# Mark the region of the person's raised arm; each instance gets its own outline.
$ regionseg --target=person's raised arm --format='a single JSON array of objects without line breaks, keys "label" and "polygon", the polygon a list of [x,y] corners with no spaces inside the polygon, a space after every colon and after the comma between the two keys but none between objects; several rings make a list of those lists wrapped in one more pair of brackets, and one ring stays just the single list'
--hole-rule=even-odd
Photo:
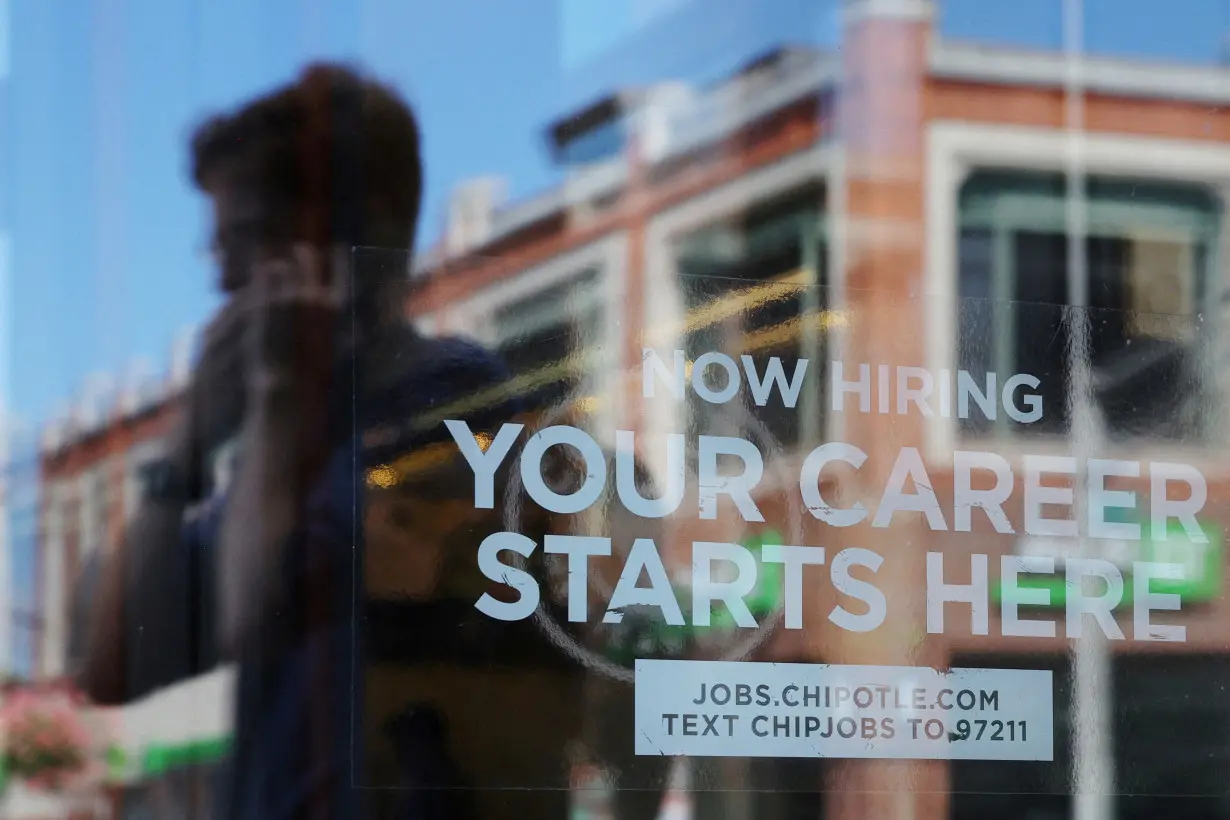
[{"label": "person's raised arm", "polygon": [[328,434],[334,321],[337,314],[335,296],[324,283],[318,256],[300,247],[294,259],[267,264],[255,277],[247,357],[249,399],[240,441],[240,458],[223,519],[218,554],[219,643],[224,655],[233,656],[275,617],[295,617],[298,613],[286,612],[282,574],[287,548],[304,527],[304,502],[328,455]]},{"label": "person's raised arm", "polygon": [[86,617],[75,627],[80,631],[81,649],[75,674],[84,692],[99,704],[117,704],[143,695],[149,687],[173,682],[177,674],[188,674],[191,609],[201,602],[190,594],[203,582],[191,576],[200,571],[186,538],[186,516],[190,505],[199,499],[203,443],[219,440],[238,425],[242,406],[242,372],[238,367],[243,328],[238,304],[225,305],[205,331],[202,354],[179,405],[161,457],[147,471],[136,512],[113,550],[102,558],[96,572],[78,592]]},{"label": "person's raised arm", "polygon": [[137,657],[151,651],[169,653],[186,649],[175,645],[183,636],[180,622],[190,617],[186,608],[194,603],[176,595],[182,586],[181,544],[188,494],[183,483],[192,472],[189,436],[184,430],[186,423],[178,423],[165,458],[159,462],[150,477],[150,488],[123,536],[110,555],[104,557],[87,605],[89,616],[83,625],[84,643],[77,676],[83,691],[96,703],[107,705],[122,703],[142,695],[141,683],[133,679]]}]

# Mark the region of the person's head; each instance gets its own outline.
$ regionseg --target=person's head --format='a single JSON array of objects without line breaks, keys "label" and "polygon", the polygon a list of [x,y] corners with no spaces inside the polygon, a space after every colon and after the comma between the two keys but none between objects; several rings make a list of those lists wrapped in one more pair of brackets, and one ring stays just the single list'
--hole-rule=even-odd
[{"label": "person's head", "polygon": [[[194,134],[191,147],[192,176],[196,186],[212,200],[214,220],[212,246],[220,268],[220,288],[232,295],[248,285],[254,263],[287,252],[293,243],[307,242],[330,256],[340,248],[371,246],[411,250],[421,199],[422,176],[418,124],[409,106],[391,90],[346,67],[318,63],[307,67],[296,81],[205,122]],[[400,308],[400,300],[388,289],[398,287],[400,277],[383,270],[383,282],[365,281],[364,271],[355,271],[355,297],[361,309]]]}]

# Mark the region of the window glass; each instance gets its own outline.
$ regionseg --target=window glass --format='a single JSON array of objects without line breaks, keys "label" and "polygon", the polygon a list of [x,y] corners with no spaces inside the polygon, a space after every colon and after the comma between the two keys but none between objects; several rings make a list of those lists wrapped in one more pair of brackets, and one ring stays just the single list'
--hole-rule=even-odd
[{"label": "window glass", "polygon": [[0,817],[430,820],[850,820],[1230,818],[1226,701],[1230,624],[1225,543],[1230,519],[1230,235],[1230,4],[1225,0],[489,0],[76,3],[0,0]]},{"label": "window glass", "polygon": [[[1095,392],[1113,435],[1191,437],[1202,406],[1210,400],[1199,360],[1209,352],[1210,333],[1189,317],[1218,312],[1212,300],[1210,250],[1218,245],[1221,207],[1205,186],[1094,178],[1087,180],[1089,233],[1080,251],[1069,250],[1062,178],[987,173],[970,176],[962,190],[961,294],[975,297],[992,296],[1040,304],[1071,305],[1075,294],[1083,294],[1083,304],[1105,311],[1089,340]],[[970,345],[963,325],[958,332],[967,342],[966,366],[1047,374],[1051,401],[1059,406],[1066,391],[1067,321],[1057,312],[1055,327],[1013,327],[1001,317],[970,317],[975,345]],[[1064,410],[1030,431],[1054,433],[1065,425]]]}]

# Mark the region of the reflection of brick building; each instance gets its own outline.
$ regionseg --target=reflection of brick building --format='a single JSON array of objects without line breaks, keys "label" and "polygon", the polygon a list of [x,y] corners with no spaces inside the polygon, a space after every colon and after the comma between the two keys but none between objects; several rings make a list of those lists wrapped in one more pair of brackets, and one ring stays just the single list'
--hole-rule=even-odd
[{"label": "reflection of brick building", "polygon": [[[43,686],[61,686],[85,635],[79,634],[85,615],[76,596],[81,571],[93,554],[113,550],[137,506],[143,467],[162,453],[163,439],[188,374],[190,336],[184,335],[172,351],[170,371],[163,377],[155,377],[146,369],[133,366],[118,390],[102,375],[90,381],[70,410],[44,429],[40,459],[40,544],[34,593],[41,626],[40,639],[34,649],[34,674]],[[153,783],[154,795],[166,800],[189,794],[188,788],[159,777],[164,771],[154,766],[167,746],[185,745],[184,737],[199,745],[225,729],[214,716],[228,703],[213,694],[218,675],[202,677],[175,689],[162,691],[122,708],[91,710],[88,719],[106,726],[107,766],[106,792],[115,812],[121,805],[136,811]],[[183,698],[193,696],[193,685],[201,687],[192,708],[184,709]],[[176,813],[166,802],[155,813]],[[198,737],[198,723],[209,727]]]},{"label": "reflection of brick building", "polygon": [[[726,83],[700,94],[674,84],[608,96],[562,119],[548,134],[567,180],[539,196],[497,208],[499,186],[483,182],[460,195],[445,245],[421,264],[409,312],[427,331],[468,333],[500,350],[544,406],[574,392],[599,431],[619,426],[652,435],[691,423],[704,429],[747,430],[696,402],[666,411],[640,400],[636,385],[643,344],[812,359],[814,390],[803,391],[799,413],[753,413],[793,459],[812,442],[842,438],[868,451],[861,484],[839,476],[825,490],[844,502],[875,499],[900,448],[917,445],[926,455],[941,505],[951,511],[951,451],[961,448],[1019,454],[1067,452],[1063,307],[1076,295],[1099,313],[1091,348],[1106,386],[1098,395],[1112,453],[1131,459],[1166,458],[1199,464],[1211,479],[1209,524],[1222,524],[1230,491],[1221,459],[1225,433],[1213,409],[1225,404],[1217,378],[1177,378],[1217,360],[1222,295],[1225,193],[1230,182],[1230,70],[1097,59],[1083,60],[1081,106],[1074,106],[1063,54],[1013,51],[944,41],[931,31],[933,10],[926,0],[849,2],[843,46],[836,55],[784,49],[750,62]],[[873,547],[889,558],[876,579],[890,600],[891,621],[871,634],[842,633],[825,620],[836,598],[823,574],[810,579],[806,629],[779,635],[768,651],[775,657],[855,663],[1065,666],[1070,643],[1057,639],[1003,639],[993,614],[987,636],[963,634],[967,610],[949,606],[947,635],[926,637],[922,582],[928,548],[945,552],[951,583],[963,581],[969,553],[1019,549],[976,515],[974,534],[936,535],[905,515],[887,530],[807,528],[806,543]],[[128,483],[160,431],[167,405],[159,404],[53,437],[44,453],[42,586],[47,627],[39,669],[52,676],[63,669],[68,582],[83,553],[115,538],[132,494]],[[1223,597],[1187,607],[1185,644],[1117,644],[1132,656],[1111,667],[1121,716],[1116,768],[1133,773],[1124,790],[1214,791],[1230,750],[1209,736],[1182,749],[1143,712],[1159,656],[1179,700],[1224,681],[1226,603]],[[838,762],[825,771],[827,817],[1067,814],[1071,785],[1062,741],[1055,766],[874,762]],[[1043,378],[1048,420],[1029,429],[916,415],[833,413],[821,363],[834,359],[977,372],[1034,372]],[[1230,738],[1230,718],[1211,705],[1201,713],[1174,703],[1165,715],[1193,737],[1202,729]],[[1070,253],[1065,170],[1084,171],[1083,253]],[[1148,762],[1190,754],[1187,783],[1144,780]],[[759,498],[769,520],[784,521],[783,491]],[[1070,686],[1060,684],[1057,737],[1065,737]],[[996,311],[977,299],[1022,302],[1035,306]],[[686,543],[702,530],[691,521],[671,541]],[[976,799],[977,791],[1054,796]],[[783,769],[774,782],[810,786]],[[1019,493],[1007,506],[1019,521]]]},{"label": "reflection of brick building", "polygon": [[174,364],[166,379],[158,379],[135,367],[120,390],[113,390],[109,379],[101,375],[92,380],[69,412],[44,429],[41,462],[41,542],[38,589],[43,626],[41,645],[37,649],[36,673],[43,678],[64,675],[70,647],[70,622],[73,585],[83,564],[95,550],[112,550],[136,506],[142,467],[157,457],[176,397],[187,377],[187,337],[174,353]]},{"label": "reflection of brick building", "polygon": [[35,579],[39,547],[39,499],[40,469],[37,433],[22,423],[10,419],[4,424],[0,463],[0,545],[4,550],[3,570],[0,574],[4,579],[7,622],[3,640],[5,672],[15,678],[24,679],[32,676],[42,620],[38,611]]},{"label": "reflection of brick building", "polygon": [[[1154,457],[1196,464],[1210,479],[1209,525],[1223,527],[1227,489],[1219,362],[1225,197],[1230,181],[1230,70],[1092,58],[1082,61],[1079,90],[1070,86],[1062,54],[1004,50],[944,41],[933,34],[931,3],[848,3],[841,57],[783,52],[758,61],[718,90],[693,98],[676,90],[612,96],[562,121],[549,135],[558,149],[575,141],[616,146],[567,168],[568,182],[547,194],[493,211],[486,237],[421,267],[411,312],[428,330],[468,332],[500,349],[548,402],[576,390],[600,431],[619,427],[659,433],[702,418],[703,406],[664,412],[643,403],[636,387],[643,340],[696,353],[733,344],[750,353],[925,367],[930,370],[1037,374],[1048,416],[1034,427],[890,413],[833,413],[823,390],[801,400],[815,412],[762,419],[787,448],[832,438],[858,443],[870,456],[859,477],[835,479],[840,498],[874,500],[902,446],[925,452],[940,501],[950,510],[954,448],[1002,452],[1019,470],[1022,453],[1069,453],[1065,306],[1080,303],[1092,310],[1090,346],[1105,443],[1094,454],[1146,461]],[[876,577],[890,600],[891,621],[873,634],[842,633],[823,619],[834,601],[824,576],[817,578],[806,630],[779,638],[781,656],[854,663],[945,664],[957,659],[999,658],[987,665],[1066,665],[1067,640],[1001,638],[996,615],[986,636],[961,634],[969,613],[950,605],[947,635],[925,637],[924,554],[929,548],[946,552],[950,584],[968,576],[968,554],[1012,552],[1020,546],[975,516],[975,533],[944,536],[900,515],[888,530],[808,528],[808,543],[867,546],[892,556]],[[889,762],[842,763],[831,768],[830,816],[895,816],[907,800],[915,817],[1066,810],[1070,781],[1062,749],[1054,767]],[[1186,643],[1115,643],[1133,656],[1112,666],[1118,692],[1146,688],[1159,669],[1175,669],[1177,686],[1198,688],[1213,666],[1165,666],[1174,654],[1222,653],[1227,644],[1225,600],[1185,605]],[[1173,741],[1115,722],[1117,759],[1099,763],[1146,782],[1149,745]],[[1188,781],[1153,781],[1157,789],[1199,794],[1220,789],[1220,780],[1201,769]],[[1057,792],[1037,801],[946,796],[957,791]],[[1064,173],[1075,166],[1084,176],[1082,206],[1070,211]],[[1073,212],[1086,238],[1081,253],[1068,248]],[[1229,753],[1212,740],[1199,754],[1224,762]],[[1151,725],[1139,704],[1120,699],[1119,706]],[[995,310],[980,298],[1033,305]],[[1200,717],[1230,731],[1230,715]],[[1056,737],[1066,738],[1067,714],[1061,707]],[[1020,492],[1007,506],[1019,521]],[[1148,810],[1125,801],[1121,815]]]}]

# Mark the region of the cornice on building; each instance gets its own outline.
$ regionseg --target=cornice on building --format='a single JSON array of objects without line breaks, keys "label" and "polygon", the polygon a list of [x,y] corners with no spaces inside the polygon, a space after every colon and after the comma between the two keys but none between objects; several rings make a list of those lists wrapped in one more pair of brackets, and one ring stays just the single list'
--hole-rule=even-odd
[{"label": "cornice on building", "polygon": [[[557,141],[583,123],[622,109],[630,127],[629,143],[640,146],[636,161],[650,169],[678,161],[709,146],[716,145],[769,116],[831,88],[840,74],[837,56],[814,49],[785,47],[758,57],[713,88],[701,92],[682,94],[677,83],[665,83],[653,88],[609,95],[548,126],[549,140]],[[627,186],[632,173],[631,151],[626,151],[615,158],[566,169],[562,183],[546,191],[494,210],[486,243],[465,250],[469,254],[497,244],[558,215],[616,195]],[[422,255],[414,265],[413,275],[420,278],[446,269],[453,256],[443,244]],[[772,59],[779,70],[769,73],[763,71]]]},{"label": "cornice on building", "polygon": [[934,0],[845,0],[843,8],[843,22],[847,27],[871,20],[890,20],[917,23],[930,23],[934,18],[937,9]]},{"label": "cornice on building", "polygon": [[[1207,66],[1152,62],[1086,56],[1081,61],[1082,84],[1088,94],[1132,98],[1183,101],[1222,105],[1230,103],[1230,67],[1217,65]],[[933,44],[929,56],[930,75],[935,78],[1004,85],[1063,88],[1068,70],[1067,57],[1060,52],[1033,51],[940,41]]]},{"label": "cornice on building", "polygon": [[182,328],[171,347],[168,370],[159,376],[148,359],[135,359],[125,368],[123,377],[117,381],[108,373],[96,373],[86,380],[74,401],[64,406],[42,427],[40,437],[40,453],[44,458],[54,456],[69,448],[105,435],[117,426],[132,423],[155,414],[175,399],[187,384],[190,375],[197,328]]},{"label": "cornice on building", "polygon": [[[678,160],[709,145],[718,144],[773,113],[805,99],[838,89],[842,73],[837,55],[815,51],[810,60],[794,60],[772,83],[750,90],[745,78],[738,75],[673,110],[653,116],[633,116],[634,122],[659,130],[654,149],[636,158],[650,168]],[[1087,93],[1115,97],[1221,104],[1230,103],[1230,66],[1200,66],[1088,57],[1081,62]],[[1066,77],[1066,56],[1059,52],[1038,52],[931,39],[928,54],[928,74],[931,79],[1029,87],[1063,88]],[[507,240],[530,227],[594,201],[615,195],[627,185],[631,171],[631,158],[626,154],[608,161],[570,170],[562,185],[494,210],[486,243],[467,249],[470,254]],[[847,4],[844,17],[847,27],[872,18],[930,24],[935,6],[930,0],[861,0]],[[563,116],[547,130],[556,137],[571,123],[610,107],[615,99],[622,105],[643,104],[653,96],[641,91],[634,95],[610,95],[572,115]],[[414,276],[429,276],[444,269],[455,256],[438,247],[415,262]]]}]

